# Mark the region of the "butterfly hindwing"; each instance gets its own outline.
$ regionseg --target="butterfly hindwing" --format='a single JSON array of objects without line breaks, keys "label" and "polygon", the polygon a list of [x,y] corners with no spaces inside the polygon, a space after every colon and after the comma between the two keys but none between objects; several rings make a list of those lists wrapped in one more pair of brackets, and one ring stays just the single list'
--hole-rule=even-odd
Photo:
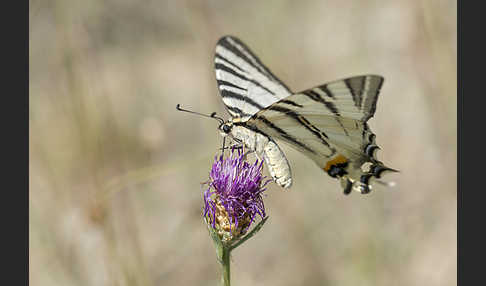
[{"label": "butterfly hindwing", "polygon": [[305,114],[329,115],[359,120],[365,122],[374,115],[379,92],[384,80],[383,77],[375,75],[362,75],[335,81],[294,94],[280,101],[276,106],[287,107],[297,110],[305,105]]},{"label": "butterfly hindwing", "polygon": [[297,93],[283,99],[260,111],[249,120],[248,124],[271,134],[271,135],[289,142],[300,150],[331,157],[336,151],[336,146],[342,146],[360,153],[363,144],[370,143],[366,141],[371,135],[365,123],[373,115],[380,87],[383,81],[383,77],[371,75],[364,75],[336,81]]},{"label": "butterfly hindwing", "polygon": [[273,138],[282,140],[303,153],[316,162],[319,167],[329,173],[334,165],[345,166],[345,171],[351,181],[352,187],[361,188],[368,188],[369,179],[373,177],[379,177],[380,174],[370,174],[371,170],[363,171],[361,167],[368,162],[374,170],[389,169],[376,159],[375,154],[378,147],[375,143],[375,136],[367,125],[366,121],[373,116],[376,108],[376,103],[383,78],[379,76],[365,75],[336,81],[295,94],[275,103],[260,111],[249,119],[246,124],[269,135]]}]

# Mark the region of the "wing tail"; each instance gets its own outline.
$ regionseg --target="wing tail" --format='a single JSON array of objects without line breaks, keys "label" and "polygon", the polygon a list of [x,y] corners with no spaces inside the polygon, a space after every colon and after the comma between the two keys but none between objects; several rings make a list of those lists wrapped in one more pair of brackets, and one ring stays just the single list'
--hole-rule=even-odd
[{"label": "wing tail", "polygon": [[[341,185],[343,189],[344,194],[349,194],[353,190],[354,190],[363,194],[369,194],[372,190],[372,182],[375,181],[380,183],[384,183],[379,180],[386,173],[399,172],[399,171],[386,166],[381,162],[377,161],[371,164],[368,171],[362,171],[361,169],[346,176],[341,177]],[[386,183],[383,184],[387,185]]]}]

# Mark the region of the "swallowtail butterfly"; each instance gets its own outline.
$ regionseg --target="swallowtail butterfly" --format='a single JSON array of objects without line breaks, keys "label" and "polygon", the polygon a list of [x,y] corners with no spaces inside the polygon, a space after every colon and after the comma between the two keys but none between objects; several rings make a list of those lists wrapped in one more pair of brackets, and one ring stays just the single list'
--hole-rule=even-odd
[{"label": "swallowtail butterfly", "polygon": [[375,136],[366,123],[374,114],[380,89],[384,81],[383,77],[376,75],[362,75],[334,81],[296,93],[293,92],[271,72],[243,42],[232,36],[224,36],[217,42],[214,61],[217,83],[223,101],[232,119],[221,124],[219,128],[223,136],[227,135],[256,153],[259,158],[263,158],[274,181],[283,188],[289,188],[292,183],[291,171],[287,158],[275,141],[277,139],[289,144],[307,156],[332,177],[339,179],[345,194],[349,194],[353,190],[363,193],[371,192],[370,179],[380,178],[385,171],[396,171],[387,167],[375,157],[379,148],[375,142]]}]

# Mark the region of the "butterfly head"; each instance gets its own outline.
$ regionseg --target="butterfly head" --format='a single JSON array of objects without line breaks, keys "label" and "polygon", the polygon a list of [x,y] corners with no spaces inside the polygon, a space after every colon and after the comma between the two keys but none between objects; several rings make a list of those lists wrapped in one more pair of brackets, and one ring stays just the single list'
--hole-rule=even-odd
[{"label": "butterfly head", "polygon": [[219,127],[220,132],[223,137],[226,136],[231,133],[233,127],[233,123],[231,121],[227,121],[220,124]]}]

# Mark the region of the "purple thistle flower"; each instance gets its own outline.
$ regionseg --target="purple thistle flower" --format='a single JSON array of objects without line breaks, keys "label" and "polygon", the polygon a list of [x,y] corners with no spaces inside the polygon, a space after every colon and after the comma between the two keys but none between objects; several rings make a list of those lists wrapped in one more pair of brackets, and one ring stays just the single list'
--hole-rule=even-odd
[{"label": "purple thistle flower", "polygon": [[208,182],[208,188],[204,193],[204,200],[205,204],[204,215],[222,238],[223,236],[223,241],[228,241],[245,234],[255,219],[258,214],[263,220],[266,216],[262,195],[265,190],[266,184],[271,181],[262,176],[262,172],[263,160],[259,163],[257,159],[253,164],[246,162],[244,156],[240,150],[236,151],[232,150],[231,156],[225,159],[221,156],[216,156],[210,174],[210,179]]}]

